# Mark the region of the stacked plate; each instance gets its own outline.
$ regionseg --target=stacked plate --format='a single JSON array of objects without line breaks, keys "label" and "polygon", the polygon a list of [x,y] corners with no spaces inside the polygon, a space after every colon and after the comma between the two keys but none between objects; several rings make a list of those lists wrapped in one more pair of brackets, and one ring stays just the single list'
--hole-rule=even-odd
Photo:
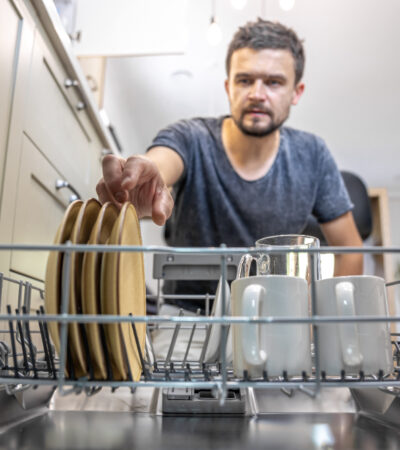
[{"label": "stacked plate", "polygon": [[[72,252],[70,262],[69,293],[68,314],[106,314],[128,316],[145,315],[146,301],[143,256],[142,252],[83,252]],[[110,379],[139,381],[142,369],[132,324],[127,322],[102,325],[98,323],[81,324],[74,321],[68,325],[67,361],[66,376],[72,376],[79,378],[86,376],[99,380]],[[139,222],[133,204],[125,203],[119,212],[110,202],[102,206],[95,198],[84,202],[78,200],[70,205],[57,232],[54,244],[64,244],[67,240],[74,244],[103,244],[127,246],[142,245]],[[45,306],[47,314],[60,314],[62,292],[66,282],[63,277],[64,252],[50,252],[47,265],[45,284]],[[57,352],[60,352],[60,324],[55,322],[49,322],[48,327]],[[135,323],[140,351],[144,353],[146,330],[144,323]]]}]

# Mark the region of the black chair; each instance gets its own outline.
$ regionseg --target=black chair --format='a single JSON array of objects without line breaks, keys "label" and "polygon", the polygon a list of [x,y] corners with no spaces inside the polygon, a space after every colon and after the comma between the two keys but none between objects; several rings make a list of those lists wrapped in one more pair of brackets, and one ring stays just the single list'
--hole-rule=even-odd
[{"label": "black chair", "polygon": [[[362,239],[364,241],[371,235],[373,226],[372,211],[367,189],[363,181],[358,176],[351,172],[345,171],[341,171],[342,176],[350,197],[354,205],[353,214],[356,225]],[[302,232],[302,234],[308,235],[316,237],[320,240],[321,245],[327,245],[326,240],[316,219],[314,216],[310,216],[305,227]]]}]

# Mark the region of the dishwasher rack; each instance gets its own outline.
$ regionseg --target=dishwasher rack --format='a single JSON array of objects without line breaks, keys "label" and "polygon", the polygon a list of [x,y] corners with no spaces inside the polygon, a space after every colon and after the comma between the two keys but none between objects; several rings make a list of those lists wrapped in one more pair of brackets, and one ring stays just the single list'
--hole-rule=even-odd
[{"label": "dishwasher rack", "polygon": [[[182,310],[175,316],[150,316],[68,315],[68,296],[69,282],[63,282],[61,313],[57,315],[47,315],[42,305],[32,312],[31,301],[33,292],[44,300],[44,290],[29,283],[0,274],[0,319],[2,326],[0,330],[0,384],[8,394],[14,394],[31,386],[48,385],[58,389],[63,394],[83,392],[91,396],[104,387],[115,389],[124,386],[132,388],[141,387],[169,388],[175,390],[176,398],[186,398],[190,390],[210,390],[221,405],[242,390],[248,388],[266,389],[271,388],[288,390],[298,388],[314,397],[322,387],[376,388],[400,399],[400,333],[391,334],[394,364],[392,373],[384,375],[382,370],[373,376],[367,376],[361,372],[356,376],[349,376],[343,371],[339,377],[327,376],[319,369],[318,325],[322,323],[361,322],[400,322],[400,317],[394,316],[386,318],[372,316],[358,317],[319,317],[315,315],[315,280],[311,279],[311,298],[312,314],[310,318],[244,317],[226,316],[225,293],[222,294],[222,317],[216,317],[184,314]],[[290,377],[284,371],[280,377],[270,377],[266,371],[261,378],[251,379],[246,371],[240,376],[234,375],[232,366],[227,360],[225,351],[229,325],[239,323],[307,323],[313,326],[314,352],[312,373],[303,372],[300,376]],[[84,336],[85,330],[83,324],[93,322],[101,324],[118,323],[130,323],[137,342],[136,324],[145,322],[147,330],[146,348],[144,353],[137,347],[142,367],[142,375],[140,381],[115,381],[109,369],[107,380],[94,380],[87,347],[89,376],[77,379],[72,372],[67,379],[64,371],[67,363],[67,324],[71,322],[79,322]],[[317,264],[317,254],[330,253],[400,253],[400,248],[368,247],[361,248],[341,247],[324,247],[317,249],[288,249],[284,247],[264,248],[178,248],[147,246],[135,247],[73,245],[69,243],[63,245],[44,246],[32,245],[0,245],[0,250],[28,251],[64,251],[63,280],[69,280],[69,260],[72,252],[149,252],[162,256],[167,263],[182,258],[178,270],[182,270],[182,261],[202,259],[201,268],[212,278],[225,280],[235,278],[235,266],[242,255],[248,253],[276,253],[295,252],[310,253],[312,264]],[[220,357],[217,362],[205,362],[204,358],[212,324],[221,324],[222,331]],[[156,358],[152,341],[152,333],[161,327],[171,330],[171,341],[165,358]],[[205,335],[204,344],[198,359],[192,360],[188,358],[194,332],[203,328]],[[60,322],[61,336],[60,354],[56,355],[48,330],[49,321]],[[183,357],[177,360],[173,358],[175,345],[185,328],[190,336]],[[18,287],[17,298],[6,304],[3,296],[7,283]],[[202,296],[182,296],[204,301],[206,312],[209,313],[209,305],[214,296],[206,294]],[[159,283],[158,293],[154,297],[158,304],[163,300]],[[162,278],[165,273],[165,267],[159,270],[158,278]],[[400,283],[392,280],[386,285],[390,287]],[[188,267],[185,276],[189,278],[193,274]]]}]

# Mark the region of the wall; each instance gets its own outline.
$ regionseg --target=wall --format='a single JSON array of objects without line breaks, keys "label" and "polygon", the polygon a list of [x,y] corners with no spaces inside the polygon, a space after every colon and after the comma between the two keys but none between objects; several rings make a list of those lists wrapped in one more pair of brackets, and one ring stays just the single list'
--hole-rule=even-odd
[{"label": "wall", "polygon": [[[341,168],[358,173],[369,186],[388,188],[391,200],[393,243],[400,245],[399,223],[400,189],[400,166],[397,162],[400,144],[399,108],[400,104],[400,59],[396,56],[400,33],[398,22],[400,7],[398,0],[334,0],[298,0],[293,10],[288,12],[280,11],[277,0],[248,0],[248,6],[242,11],[234,11],[227,0],[217,1],[217,13],[224,37],[223,42],[215,49],[206,43],[205,34],[210,20],[211,2],[190,0],[187,8],[188,34],[188,46],[185,55],[120,58],[110,59],[107,64],[105,106],[112,121],[116,127],[126,154],[143,152],[159,129],[180,118],[201,115],[216,115],[229,113],[223,87],[225,51],[230,38],[237,26],[258,16],[280,21],[294,28],[305,41],[307,59],[305,77],[306,91],[299,105],[293,108],[289,125],[320,134],[327,142]],[[161,241],[161,232],[154,226],[143,224],[144,243],[155,244]]]}]

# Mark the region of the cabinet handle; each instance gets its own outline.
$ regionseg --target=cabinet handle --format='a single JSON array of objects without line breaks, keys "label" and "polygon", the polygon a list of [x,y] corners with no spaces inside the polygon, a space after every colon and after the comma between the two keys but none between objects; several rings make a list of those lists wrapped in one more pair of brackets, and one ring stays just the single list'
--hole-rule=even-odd
[{"label": "cabinet handle", "polygon": [[[64,82],[64,87],[67,88],[67,89],[72,87],[77,88],[78,91],[80,91],[80,85],[78,80],[73,80],[69,78],[66,78]],[[79,112],[80,111],[86,108],[86,103],[82,101],[80,101],[76,104],[76,108]]]},{"label": "cabinet handle", "polygon": [[66,78],[64,82],[64,84],[65,88],[76,87],[80,86],[79,85],[79,81],[77,80],[73,80],[69,78]]},{"label": "cabinet handle", "polygon": [[86,104],[83,102],[81,101],[76,104],[76,108],[79,112],[80,111],[86,108]]},{"label": "cabinet handle", "polygon": [[55,187],[57,191],[63,188],[65,188],[69,189],[72,193],[69,198],[69,203],[71,203],[76,200],[81,199],[81,197],[77,190],[71,185],[68,181],[60,179],[56,179]]}]

